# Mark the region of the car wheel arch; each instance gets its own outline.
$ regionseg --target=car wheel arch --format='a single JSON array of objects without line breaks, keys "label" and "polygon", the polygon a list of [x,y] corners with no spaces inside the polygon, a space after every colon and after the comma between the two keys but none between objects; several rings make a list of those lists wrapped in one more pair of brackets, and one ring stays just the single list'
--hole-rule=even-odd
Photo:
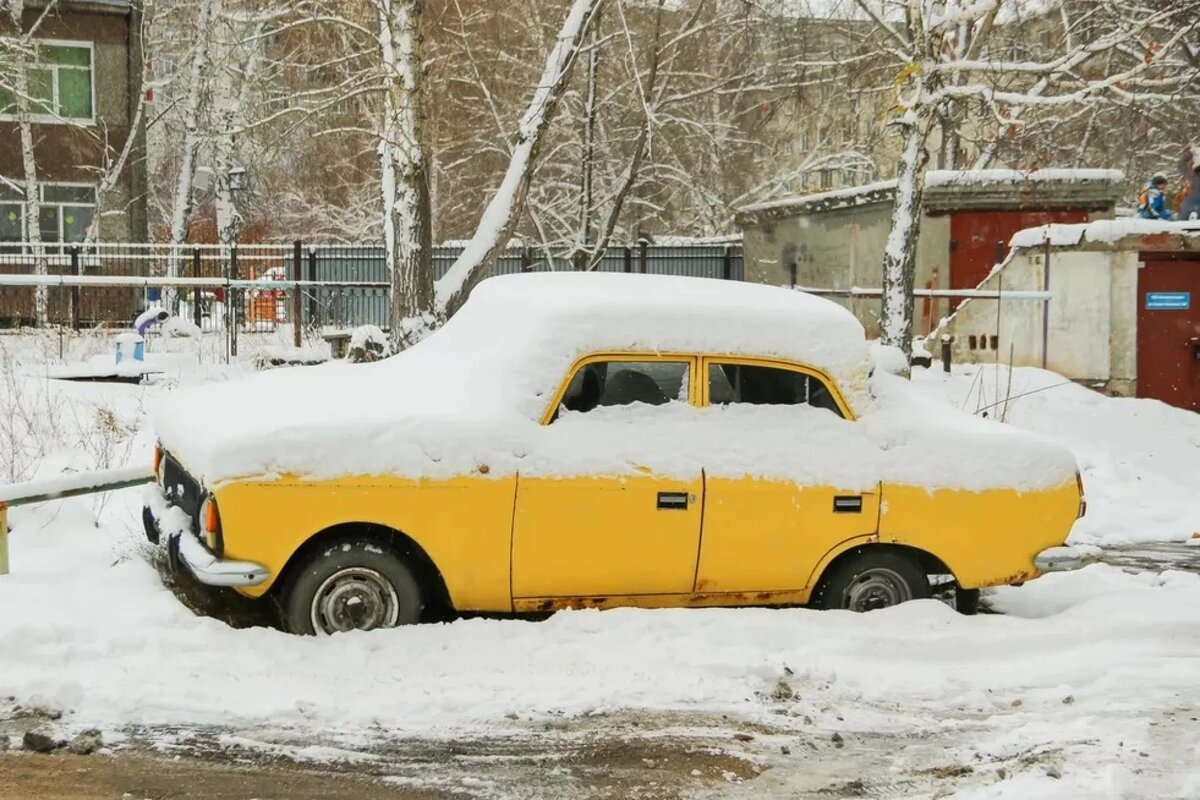
[{"label": "car wheel arch", "polygon": [[814,569],[809,581],[810,597],[815,596],[823,581],[843,564],[865,552],[877,552],[888,550],[901,553],[915,560],[927,575],[936,574],[955,575],[949,566],[933,553],[911,545],[897,542],[880,542],[875,536],[865,536],[848,540],[829,550]]},{"label": "car wheel arch", "polygon": [[432,607],[439,612],[449,612],[453,610],[453,604],[441,571],[423,547],[415,539],[403,532],[383,524],[360,521],[341,523],[326,528],[311,535],[290,556],[272,587],[272,591],[283,591],[291,582],[297,570],[302,568],[317,552],[350,540],[370,542],[401,557],[413,572],[426,599],[426,608]]}]

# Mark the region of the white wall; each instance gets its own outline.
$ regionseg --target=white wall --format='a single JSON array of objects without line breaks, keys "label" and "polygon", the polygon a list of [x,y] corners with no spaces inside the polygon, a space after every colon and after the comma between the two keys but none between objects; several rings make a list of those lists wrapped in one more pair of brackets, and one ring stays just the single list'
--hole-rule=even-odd
[{"label": "white wall", "polygon": [[[944,331],[955,336],[953,355],[955,362],[979,363],[1008,362],[1010,355],[1015,366],[1042,366],[1043,357],[1043,324],[1046,328],[1046,367],[1074,380],[1102,382],[1132,379],[1137,370],[1133,360],[1136,337],[1136,253],[1054,249],[1050,255],[1049,289],[1053,298],[1047,303],[1024,300],[974,300],[964,303]],[[1042,250],[1021,250],[1013,255],[1006,267],[983,284],[982,289],[1039,290],[1046,288]],[[987,347],[970,349],[970,335],[987,339]],[[991,349],[991,337],[998,335],[998,347]]]}]

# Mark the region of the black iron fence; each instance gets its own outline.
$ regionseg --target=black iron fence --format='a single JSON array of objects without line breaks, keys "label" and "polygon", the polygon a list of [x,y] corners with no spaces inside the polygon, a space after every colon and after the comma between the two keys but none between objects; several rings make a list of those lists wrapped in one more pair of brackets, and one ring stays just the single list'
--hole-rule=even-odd
[{"label": "black iron fence", "polygon": [[[38,246],[16,243],[0,247],[0,275],[46,275],[123,278],[223,279],[259,282],[252,289],[220,286],[178,286],[174,287],[98,285],[33,287],[0,284],[0,327],[56,325],[80,328],[101,326],[126,327],[148,306],[165,302],[202,330],[274,331],[299,319],[302,327],[313,329],[346,328],[367,324],[387,327],[390,311],[390,289],[384,249],[373,245],[309,245],[299,242],[288,244],[226,246],[113,243]],[[598,271],[678,275],[739,280],[743,277],[742,247],[735,243],[645,243],[610,248],[595,267]],[[496,261],[492,275],[572,269],[572,262],[532,247],[511,247]],[[451,243],[434,248],[435,277],[441,277],[461,253],[463,246]],[[269,287],[275,281],[304,281],[319,285]]]}]

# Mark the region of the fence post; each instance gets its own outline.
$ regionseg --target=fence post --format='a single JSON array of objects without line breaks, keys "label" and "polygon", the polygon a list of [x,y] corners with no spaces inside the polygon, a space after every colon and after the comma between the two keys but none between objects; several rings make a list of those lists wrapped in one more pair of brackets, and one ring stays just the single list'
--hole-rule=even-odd
[{"label": "fence post", "polygon": [[[230,357],[237,357],[238,317],[238,308],[239,304],[237,290],[227,283],[226,294],[226,320],[229,333],[229,349]],[[238,279],[237,245],[234,243],[230,245],[227,280],[232,281]]]},{"label": "fence post", "polygon": [[639,252],[638,256],[639,266],[639,271],[642,275],[647,273],[648,255],[648,241],[643,238],[638,241]]},{"label": "fence post", "polygon": [[[731,247],[726,244],[723,249],[722,262],[722,278],[725,280],[732,280],[732,267],[733,263]],[[793,286],[795,282],[793,278]]]},{"label": "fence post", "polygon": [[0,502],[0,577],[9,573],[8,541],[7,503]]},{"label": "fence post", "polygon": [[[298,349],[302,344],[301,330],[302,324],[302,294],[300,286],[294,286],[292,290],[292,309],[293,343]],[[293,245],[292,276],[294,280],[301,280],[302,262],[302,244],[300,240],[295,240]]]},{"label": "fence post", "polygon": [[632,248],[627,245],[623,247],[623,264],[625,273],[633,273],[633,257]]},{"label": "fence post", "polygon": [[[315,327],[318,325],[318,307],[316,287],[311,287],[309,294],[309,324]],[[316,282],[317,278],[317,252],[316,247],[310,245],[308,253],[308,273],[307,280]]]},{"label": "fence post", "polygon": [[522,245],[520,252],[520,272],[525,273],[532,271],[532,249],[527,245]]},{"label": "fence post", "polygon": [[944,373],[951,373],[952,351],[953,336],[944,333],[941,339],[941,359]]},{"label": "fence post", "polygon": [[[193,324],[199,329],[202,323],[201,302],[202,304],[202,287],[197,286],[192,288],[191,292],[193,307]],[[196,278],[200,277],[201,271],[201,255],[199,249],[194,246],[192,254],[192,277]]]},{"label": "fence post", "polygon": [[[80,328],[80,287],[76,286],[71,288],[71,328],[77,332]],[[81,275],[80,249],[78,245],[73,245],[70,250],[71,266],[72,274],[77,276]]]}]

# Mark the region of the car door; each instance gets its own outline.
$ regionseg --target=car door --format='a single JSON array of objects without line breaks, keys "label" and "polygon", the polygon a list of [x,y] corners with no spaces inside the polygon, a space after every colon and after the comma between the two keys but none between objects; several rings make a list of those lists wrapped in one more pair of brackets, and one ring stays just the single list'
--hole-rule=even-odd
[{"label": "car door", "polygon": [[[840,542],[877,531],[879,515],[879,485],[852,488],[805,480],[750,476],[741,468],[736,475],[723,473],[721,452],[706,454],[703,528],[695,591],[705,593],[791,591],[804,589],[822,557]],[[754,415],[761,412],[766,425],[807,426],[829,425],[836,439],[838,426],[846,425],[850,412],[835,385],[819,372],[777,362],[727,358],[707,358],[702,363],[707,403],[737,410],[736,421],[722,419],[733,414],[708,413],[708,425],[756,425]],[[761,458],[763,463],[780,460],[773,447],[787,447],[786,431],[780,430],[777,445],[767,440]],[[785,458],[801,464],[805,458],[830,457],[825,454],[786,453]],[[723,438],[720,431],[712,430],[714,441]],[[764,407],[772,408],[768,422]],[[794,416],[786,407],[796,407]]]},{"label": "car door", "polygon": [[[541,434],[540,467],[523,470],[518,477],[513,528],[512,589],[516,605],[529,598],[610,598],[616,596],[688,593],[694,584],[701,521],[702,477],[700,465],[666,467],[671,460],[672,426],[663,423],[693,409],[696,359],[688,356],[594,356],[577,364]],[[555,463],[569,465],[560,472]]]}]

